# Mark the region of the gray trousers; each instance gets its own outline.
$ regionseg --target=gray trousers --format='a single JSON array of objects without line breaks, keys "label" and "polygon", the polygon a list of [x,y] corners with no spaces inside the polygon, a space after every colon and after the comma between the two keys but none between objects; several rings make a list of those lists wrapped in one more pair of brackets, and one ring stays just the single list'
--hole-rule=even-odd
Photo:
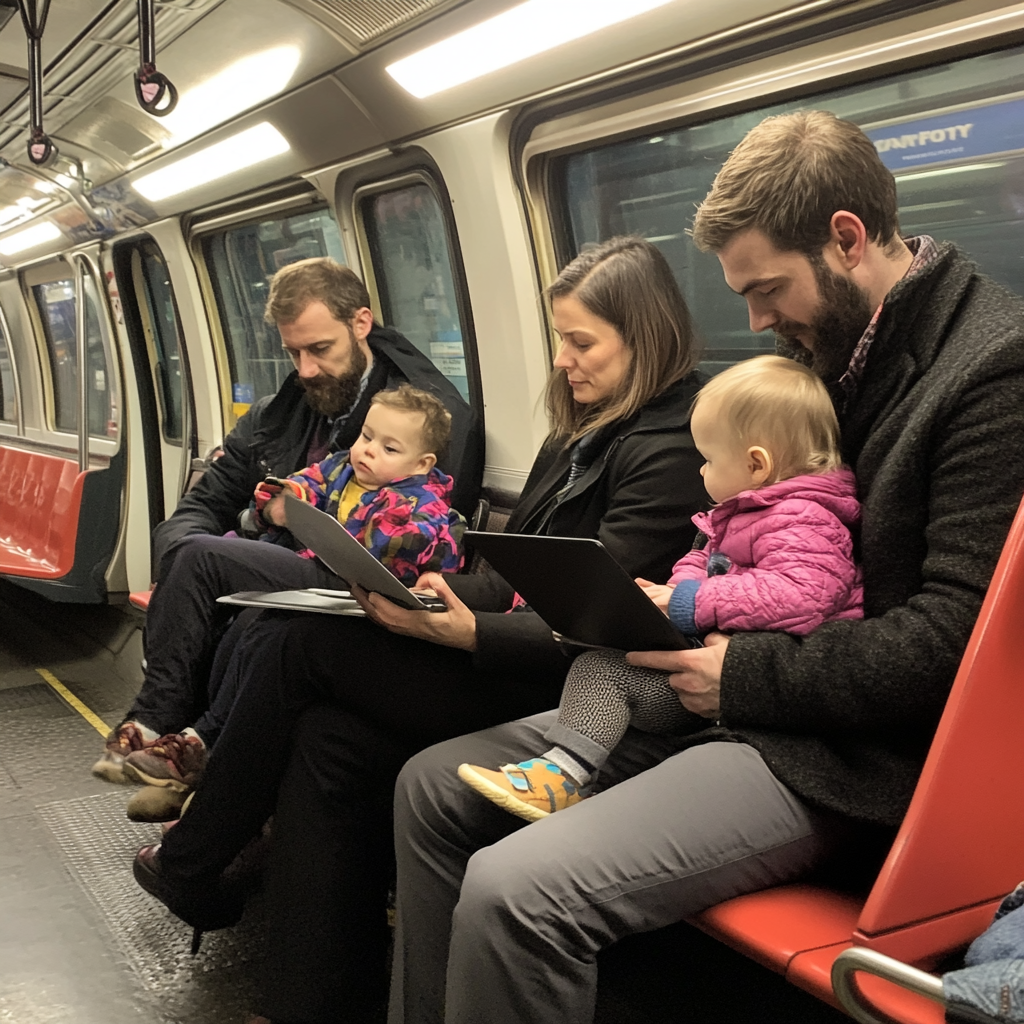
[{"label": "gray trousers", "polygon": [[623,937],[668,925],[728,898],[797,879],[819,864],[847,833],[847,824],[809,809],[772,775],[758,753],[749,745],[717,741],[680,750],[681,738],[628,730],[602,772],[603,790],[573,807],[529,825],[481,797],[458,779],[455,768],[463,762],[487,765],[518,761],[536,752],[556,714],[552,712],[437,744],[409,760],[398,780],[395,807],[398,901],[389,1024],[591,1024],[595,1005],[598,952]]}]

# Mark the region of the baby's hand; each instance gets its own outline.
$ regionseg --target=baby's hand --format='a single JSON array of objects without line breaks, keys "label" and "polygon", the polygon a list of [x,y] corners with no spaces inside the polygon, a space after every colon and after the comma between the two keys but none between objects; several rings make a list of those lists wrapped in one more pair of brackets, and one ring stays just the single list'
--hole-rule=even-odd
[{"label": "baby's hand", "polygon": [[265,521],[279,527],[286,527],[286,514],[284,504],[284,493],[279,493],[270,498],[266,505],[261,509],[260,514]]},{"label": "baby's hand", "polygon": [[636,578],[635,582],[643,589],[645,593],[660,610],[667,615],[669,601],[674,590],[672,586],[656,584],[643,578]]}]

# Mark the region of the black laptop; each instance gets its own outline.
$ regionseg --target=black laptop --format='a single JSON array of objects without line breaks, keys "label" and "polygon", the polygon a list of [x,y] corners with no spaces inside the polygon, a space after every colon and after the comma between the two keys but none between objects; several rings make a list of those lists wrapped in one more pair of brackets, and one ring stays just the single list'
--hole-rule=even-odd
[{"label": "black laptop", "polygon": [[680,634],[598,540],[467,531],[465,538],[549,625],[558,639],[568,643],[626,651],[671,650],[702,646],[698,639]]},{"label": "black laptop", "polygon": [[369,593],[378,593],[404,608],[412,610],[442,611],[447,608],[440,598],[417,596],[404,585],[346,530],[336,518],[289,494],[285,494],[285,507],[287,527],[298,540],[312,550],[329,569],[351,586],[358,586]]}]

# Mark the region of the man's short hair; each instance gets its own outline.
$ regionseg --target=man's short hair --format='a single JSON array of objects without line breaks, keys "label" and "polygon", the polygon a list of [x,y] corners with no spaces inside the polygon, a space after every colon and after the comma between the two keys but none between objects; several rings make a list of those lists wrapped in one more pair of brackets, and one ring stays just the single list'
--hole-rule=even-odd
[{"label": "man's short hair", "polygon": [[837,469],[842,463],[839,441],[839,424],[829,393],[821,379],[805,366],[780,356],[764,355],[739,362],[711,379],[696,396],[694,408],[703,401],[717,401],[719,419],[743,448],[758,444],[768,450],[774,460],[774,482],[805,474],[818,474]]},{"label": "man's short hair", "polygon": [[334,319],[347,324],[359,308],[370,307],[370,298],[365,286],[352,270],[327,257],[319,257],[298,261],[282,268],[273,276],[263,318],[269,323],[289,324],[298,319],[311,302],[320,301],[327,307]]},{"label": "man's short hair", "polygon": [[450,436],[452,417],[442,402],[433,395],[423,390],[415,388],[406,383],[397,388],[377,392],[371,399],[371,405],[380,405],[400,411],[423,414],[424,422],[421,431],[421,439],[424,453],[432,453],[436,455],[443,450]]},{"label": "man's short hair", "polygon": [[826,111],[804,111],[767,118],[750,131],[733,151],[716,177],[710,192],[697,211],[692,235],[699,250],[720,252],[737,233],[753,228],[762,231],[778,250],[799,252],[809,256],[819,256],[829,237],[832,214],[843,209],[862,219],[869,239],[887,248],[895,239],[899,231],[895,179],[880,159],[873,143],[858,126]]}]

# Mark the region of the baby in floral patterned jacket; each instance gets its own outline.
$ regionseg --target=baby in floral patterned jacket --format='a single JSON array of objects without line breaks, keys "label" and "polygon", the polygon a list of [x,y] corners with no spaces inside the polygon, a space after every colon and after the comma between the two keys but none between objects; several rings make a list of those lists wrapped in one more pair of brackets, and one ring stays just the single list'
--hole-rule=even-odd
[{"label": "baby in floral patterned jacket", "polygon": [[[358,540],[401,581],[409,586],[424,572],[456,572],[462,564],[461,542],[466,520],[447,503],[454,481],[436,468],[437,455],[449,438],[451,417],[441,402],[429,393],[404,384],[397,389],[379,392],[373,397],[360,434],[350,450],[333,454],[323,461],[282,480],[271,478],[258,485],[255,494],[256,507],[269,532],[262,539],[288,543],[291,539],[285,528],[284,489],[336,517],[348,532]],[[312,557],[307,548],[301,555]]]}]

